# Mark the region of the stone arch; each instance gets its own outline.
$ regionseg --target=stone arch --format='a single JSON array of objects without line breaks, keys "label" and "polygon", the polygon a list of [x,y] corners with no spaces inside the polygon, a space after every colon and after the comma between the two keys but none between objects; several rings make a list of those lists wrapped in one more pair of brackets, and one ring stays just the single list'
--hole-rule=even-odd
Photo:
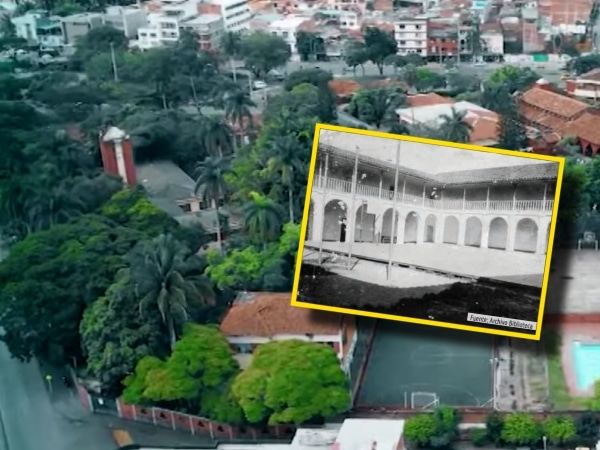
[{"label": "stone arch", "polygon": [[504,218],[496,217],[490,222],[489,231],[488,244],[488,248],[495,249],[506,250],[507,246],[508,236],[508,224]]},{"label": "stone arch", "polygon": [[458,242],[459,236],[459,223],[458,219],[454,216],[447,216],[444,222],[444,226],[443,243],[454,244],[455,246]]},{"label": "stone arch", "polygon": [[531,218],[522,218],[517,224],[515,238],[514,250],[522,252],[534,253],[537,251],[538,237],[538,226]]},{"label": "stone arch", "polygon": [[467,219],[465,229],[465,246],[481,247],[482,241],[482,229],[483,229],[481,220],[476,217],[471,217]]},{"label": "stone arch", "polygon": [[311,199],[309,206],[309,210],[308,213],[309,215],[307,224],[307,228],[305,240],[309,241],[313,240],[314,236],[313,237],[314,231],[314,203]]},{"label": "stone arch", "polygon": [[346,203],[337,199],[333,199],[326,204],[324,209],[323,232],[323,241],[345,242],[347,234],[347,211],[348,209]]},{"label": "stone arch", "polygon": [[375,242],[375,215],[368,212],[368,203],[363,201],[363,204],[356,210],[355,223],[354,242]]},{"label": "stone arch", "polygon": [[429,214],[426,219],[424,226],[424,242],[431,243],[435,243],[437,217],[433,214]]},{"label": "stone arch", "polygon": [[404,239],[404,243],[416,243],[418,239],[419,225],[419,217],[417,213],[412,211],[407,214],[405,221]]},{"label": "stone arch", "polygon": [[[388,243],[392,241],[392,235],[394,227],[393,218],[393,209],[389,207],[384,213],[382,217],[381,242]],[[398,242],[399,223],[400,219],[400,214],[396,209],[395,222],[395,230],[394,243]]]}]

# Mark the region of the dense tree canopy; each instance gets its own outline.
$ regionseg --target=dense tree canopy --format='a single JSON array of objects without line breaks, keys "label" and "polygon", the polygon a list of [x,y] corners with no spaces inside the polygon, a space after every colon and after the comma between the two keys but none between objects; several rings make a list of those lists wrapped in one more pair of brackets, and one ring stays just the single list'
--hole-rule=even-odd
[{"label": "dense tree canopy", "polygon": [[273,341],[259,347],[256,351],[249,367],[239,374],[232,386],[233,395],[241,407],[247,420],[252,423],[267,423],[271,424],[286,423],[300,424],[312,419],[323,419],[346,411],[349,407],[350,400],[346,377],[342,371],[337,356],[331,347],[323,344],[316,344],[297,340]]}]

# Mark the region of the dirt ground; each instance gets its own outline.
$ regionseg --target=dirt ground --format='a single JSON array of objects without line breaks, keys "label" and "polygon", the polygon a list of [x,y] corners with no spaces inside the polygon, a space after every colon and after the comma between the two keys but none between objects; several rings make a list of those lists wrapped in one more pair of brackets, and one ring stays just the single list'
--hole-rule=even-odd
[{"label": "dirt ground", "polygon": [[[298,300],[304,302],[393,315],[457,324],[474,325],[466,320],[468,313],[484,314],[512,319],[536,322],[539,305],[539,299],[499,288],[482,287],[476,284],[458,283],[438,287],[440,291],[433,293],[425,293],[427,288],[423,288],[424,295],[417,295],[418,286],[407,289],[373,284],[348,278],[311,265],[303,265],[301,275]],[[486,325],[486,327],[505,330],[508,328]],[[525,333],[529,330],[518,330]]]}]

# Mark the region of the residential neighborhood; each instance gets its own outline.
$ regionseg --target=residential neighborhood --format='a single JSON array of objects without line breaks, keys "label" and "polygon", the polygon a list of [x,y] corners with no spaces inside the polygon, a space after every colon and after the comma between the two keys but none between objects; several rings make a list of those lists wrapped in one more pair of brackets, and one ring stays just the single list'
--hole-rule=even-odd
[{"label": "residential neighborhood", "polygon": [[[600,316],[594,279],[598,268],[600,141],[598,3],[586,1],[406,0],[167,0],[102,2],[49,0],[32,2],[0,1],[0,110],[3,145],[0,160],[0,450],[107,450],[117,448],[254,448],[399,449],[467,447],[592,448],[600,441],[598,324]],[[302,228],[315,124],[320,123],[566,158],[541,342],[314,311],[291,306],[292,287]],[[445,290],[449,298],[461,298],[460,282]]]}]

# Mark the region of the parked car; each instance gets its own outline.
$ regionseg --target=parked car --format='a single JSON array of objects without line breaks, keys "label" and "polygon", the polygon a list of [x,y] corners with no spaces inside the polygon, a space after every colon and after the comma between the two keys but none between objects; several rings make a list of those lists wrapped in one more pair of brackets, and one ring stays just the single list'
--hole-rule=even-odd
[{"label": "parked car", "polygon": [[253,89],[257,90],[266,89],[268,86],[266,82],[259,80],[253,82]]},{"label": "parked car", "polygon": [[285,75],[281,72],[277,70],[273,69],[274,70],[269,71],[267,75],[270,78],[278,81],[282,81],[285,79]]}]

